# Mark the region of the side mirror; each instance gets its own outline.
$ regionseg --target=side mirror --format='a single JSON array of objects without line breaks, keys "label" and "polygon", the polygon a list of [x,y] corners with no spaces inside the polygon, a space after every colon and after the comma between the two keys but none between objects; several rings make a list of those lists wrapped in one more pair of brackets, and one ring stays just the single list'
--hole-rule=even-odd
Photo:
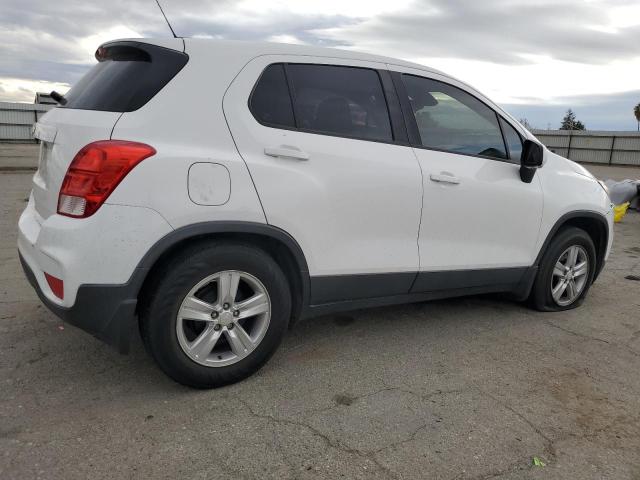
[{"label": "side mirror", "polygon": [[526,183],[530,183],[534,177],[536,169],[542,165],[544,152],[543,147],[539,144],[530,140],[525,140],[523,144],[523,149],[521,159],[520,176],[522,181]]}]

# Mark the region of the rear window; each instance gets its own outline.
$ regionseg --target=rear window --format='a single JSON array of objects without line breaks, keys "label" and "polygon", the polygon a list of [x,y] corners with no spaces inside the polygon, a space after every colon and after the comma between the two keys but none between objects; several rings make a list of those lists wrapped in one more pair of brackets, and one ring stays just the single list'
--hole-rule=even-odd
[{"label": "rear window", "polygon": [[132,42],[124,42],[99,48],[96,53],[97,64],[77,83],[69,91],[65,96],[67,103],[62,108],[118,112],[129,112],[141,108],[167,84],[184,66],[188,60],[188,54],[157,46]]}]

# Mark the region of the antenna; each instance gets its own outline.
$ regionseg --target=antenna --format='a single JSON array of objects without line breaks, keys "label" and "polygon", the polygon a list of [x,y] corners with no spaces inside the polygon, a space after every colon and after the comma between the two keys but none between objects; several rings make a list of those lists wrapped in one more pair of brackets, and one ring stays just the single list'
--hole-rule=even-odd
[{"label": "antenna", "polygon": [[173,29],[165,13],[164,12],[160,3],[159,0],[155,0],[167,24],[172,33],[174,38],[178,38]]}]

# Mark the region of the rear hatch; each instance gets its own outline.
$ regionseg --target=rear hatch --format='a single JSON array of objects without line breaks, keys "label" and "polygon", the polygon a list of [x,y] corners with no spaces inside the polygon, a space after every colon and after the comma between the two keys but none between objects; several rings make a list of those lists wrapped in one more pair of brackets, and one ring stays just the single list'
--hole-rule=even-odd
[{"label": "rear hatch", "polygon": [[56,212],[59,192],[68,167],[80,149],[91,142],[110,139],[115,125],[122,114],[140,109],[156,95],[187,63],[189,57],[183,53],[184,44],[179,38],[170,45],[176,48],[166,48],[172,41],[164,41],[162,46],[136,41],[125,41],[111,42],[100,47],[96,52],[97,63],[85,75],[65,96],[66,103],[53,109],[43,116],[34,128],[34,136],[41,141],[39,167],[33,179],[33,194],[36,210],[43,220]]}]

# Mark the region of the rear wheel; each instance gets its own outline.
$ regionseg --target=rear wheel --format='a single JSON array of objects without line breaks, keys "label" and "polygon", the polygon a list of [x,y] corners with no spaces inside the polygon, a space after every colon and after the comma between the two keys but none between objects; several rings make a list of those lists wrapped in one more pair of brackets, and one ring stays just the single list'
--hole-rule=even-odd
[{"label": "rear wheel", "polygon": [[551,242],[541,261],[530,299],[534,307],[542,311],[555,311],[571,309],[580,305],[584,299],[593,280],[596,269],[596,256],[594,244],[589,235],[579,228],[571,227],[561,231]]},{"label": "rear wheel", "polygon": [[179,383],[198,388],[211,388],[239,381],[257,371],[273,353],[281,341],[289,321],[291,302],[287,279],[276,263],[268,254],[251,246],[221,244],[192,247],[168,263],[160,274],[161,278],[143,313],[143,337],[148,349],[163,371]]}]

